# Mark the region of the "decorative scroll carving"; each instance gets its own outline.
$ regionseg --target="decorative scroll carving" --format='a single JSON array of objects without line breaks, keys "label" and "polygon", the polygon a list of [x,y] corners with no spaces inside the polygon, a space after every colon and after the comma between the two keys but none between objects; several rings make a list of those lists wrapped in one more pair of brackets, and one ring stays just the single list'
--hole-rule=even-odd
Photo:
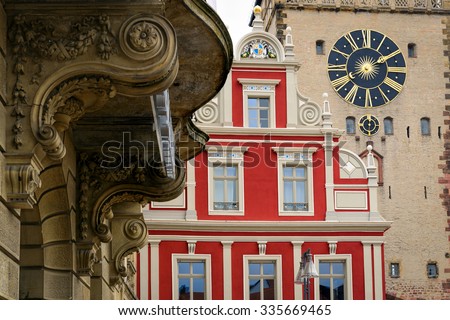
[{"label": "decorative scroll carving", "polygon": [[321,120],[321,113],[322,115],[321,109],[318,105],[310,103],[306,103],[308,104],[301,105],[298,110],[299,123],[302,125],[310,126],[314,126],[319,124]]},{"label": "decorative scroll carving", "polygon": [[51,159],[56,160],[62,159],[65,154],[65,148],[63,142],[57,131],[65,131],[69,126],[70,122],[75,121],[82,117],[87,112],[92,112],[102,107],[107,101],[115,96],[116,92],[115,88],[107,78],[83,77],[84,78],[74,79],[63,84],[55,90],[48,100],[41,114],[37,135],[37,139],[43,147],[44,150]]},{"label": "decorative scroll carving", "polygon": [[201,123],[211,124],[212,123],[216,123],[218,120],[220,115],[219,110],[219,108],[217,104],[211,101],[206,105],[199,109],[195,114],[196,119]]},{"label": "decorative scroll carving", "polygon": [[[92,112],[102,108],[107,101],[115,96],[117,92],[115,87],[112,83],[110,79],[102,77],[83,77],[81,78],[76,78],[64,83],[54,91],[48,100],[44,108],[41,121],[46,124],[51,124],[55,113],[62,113],[70,116],[70,121],[75,121],[82,117],[87,112]],[[95,102],[88,105],[83,101],[87,99],[92,100],[92,96],[95,96]]]},{"label": "decorative scroll carving", "polygon": [[[178,159],[174,179],[166,178],[161,172],[160,164],[135,157],[124,157],[120,160],[128,162],[110,163],[100,154],[81,154],[78,162],[80,175],[79,188],[80,232],[80,237],[83,241],[88,238],[89,226],[92,226],[92,230],[102,242],[111,242],[112,236],[109,221],[114,218],[113,206],[125,202],[137,202],[143,206],[152,201],[162,201],[176,197],[183,191],[185,173],[184,166]],[[132,238],[132,232],[127,235]]]}]

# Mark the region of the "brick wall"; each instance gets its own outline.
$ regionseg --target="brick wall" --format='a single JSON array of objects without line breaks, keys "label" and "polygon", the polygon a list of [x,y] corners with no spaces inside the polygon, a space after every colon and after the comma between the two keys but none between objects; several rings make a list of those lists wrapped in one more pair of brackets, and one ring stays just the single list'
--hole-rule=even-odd
[{"label": "brick wall", "polygon": [[[444,135],[445,149],[441,158],[443,164],[439,164],[442,169],[443,175],[439,180],[440,184],[442,184],[443,188],[441,196],[442,200],[442,205],[446,208],[447,222],[446,230],[448,235],[448,239],[450,243],[450,196],[449,192],[450,186],[450,93],[449,92],[450,86],[450,18],[448,18],[444,19],[443,18],[444,28],[443,32],[446,37],[444,40],[444,45],[445,49],[444,54],[448,59],[447,60],[446,71],[443,73],[446,80],[446,87],[447,91],[446,96],[447,103],[445,107],[445,111],[443,113],[446,129]],[[450,296],[450,249],[446,256],[448,262],[446,267],[444,268],[443,273],[447,280],[443,284],[444,291]]]}]

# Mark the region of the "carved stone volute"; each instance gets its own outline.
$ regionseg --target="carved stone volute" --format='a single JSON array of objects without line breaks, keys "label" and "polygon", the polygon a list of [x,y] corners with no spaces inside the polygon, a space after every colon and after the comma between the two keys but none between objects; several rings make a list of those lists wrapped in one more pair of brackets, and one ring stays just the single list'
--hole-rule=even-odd
[{"label": "carved stone volute", "polygon": [[128,162],[108,165],[103,156],[98,154],[89,154],[85,153],[80,155],[79,168],[80,179],[78,183],[79,187],[80,235],[81,240],[88,239],[89,235],[98,237],[101,242],[110,242],[112,238],[111,227],[111,221],[114,217],[113,206],[125,202],[135,202],[143,206],[152,201],[162,201],[172,199],[183,192],[185,181],[185,172],[184,165],[180,160],[176,161],[175,179],[163,176],[159,163],[141,159],[124,157],[123,159],[132,159]]},{"label": "carved stone volute", "polygon": [[128,265],[126,257],[130,254],[136,252],[146,244],[147,238],[147,228],[142,215],[142,208],[140,204],[135,202],[122,202],[112,206],[112,209],[114,216],[110,221],[113,240],[111,244],[112,270],[110,277],[112,284],[115,284],[120,277],[126,277],[128,274]]}]

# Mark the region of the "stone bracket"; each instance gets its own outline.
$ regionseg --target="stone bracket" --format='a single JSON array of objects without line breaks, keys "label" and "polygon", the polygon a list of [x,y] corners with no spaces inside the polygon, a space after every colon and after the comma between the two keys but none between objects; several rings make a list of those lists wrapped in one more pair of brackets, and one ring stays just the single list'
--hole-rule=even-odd
[{"label": "stone bracket", "polygon": [[11,207],[19,209],[28,209],[33,207],[37,202],[34,194],[35,190],[41,186],[41,180],[39,177],[40,173],[43,169],[42,165],[35,155],[31,154],[18,155],[5,153],[6,162],[5,175],[7,194],[7,200]]},{"label": "stone bracket", "polygon": [[147,228],[142,213],[142,208],[138,203],[132,202],[123,202],[113,206],[112,210],[114,215],[110,222],[111,226],[112,236],[114,240],[111,243],[112,270],[110,276],[111,284],[115,284],[122,277],[126,277],[134,271],[129,269],[129,265],[127,260],[127,256],[145,246],[147,242]]}]

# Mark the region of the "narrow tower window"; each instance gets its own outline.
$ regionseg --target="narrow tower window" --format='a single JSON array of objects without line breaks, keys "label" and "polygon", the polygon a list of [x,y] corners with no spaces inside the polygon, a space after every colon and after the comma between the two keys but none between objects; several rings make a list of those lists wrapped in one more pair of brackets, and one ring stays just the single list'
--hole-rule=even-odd
[{"label": "narrow tower window", "polygon": [[395,278],[401,277],[400,276],[400,268],[399,263],[390,263],[390,277]]},{"label": "narrow tower window", "polygon": [[319,55],[324,55],[325,53],[324,45],[324,41],[322,40],[317,40],[316,43],[316,54]]},{"label": "narrow tower window", "polygon": [[421,128],[421,134],[424,135],[430,135],[430,119],[425,117],[420,120]]},{"label": "narrow tower window", "polygon": [[355,118],[350,116],[346,118],[346,130],[347,134],[355,134]]},{"label": "narrow tower window", "polygon": [[417,48],[416,44],[412,43],[409,43],[408,46],[408,57],[411,58],[417,58]]},{"label": "narrow tower window", "polygon": [[438,276],[438,270],[437,263],[433,262],[427,264],[427,274],[428,278],[437,278]]},{"label": "narrow tower window", "polygon": [[386,117],[384,120],[384,131],[385,135],[393,135],[393,119],[390,117]]}]

